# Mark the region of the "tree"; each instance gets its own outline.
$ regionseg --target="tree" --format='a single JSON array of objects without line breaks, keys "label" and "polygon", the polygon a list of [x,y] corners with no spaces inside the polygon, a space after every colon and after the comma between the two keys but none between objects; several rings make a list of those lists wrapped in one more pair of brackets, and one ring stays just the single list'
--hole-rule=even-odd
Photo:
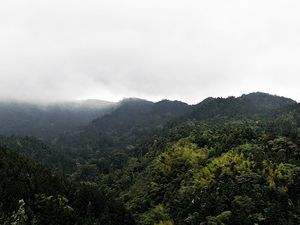
[{"label": "tree", "polygon": [[14,212],[11,217],[11,225],[27,225],[28,223],[27,224],[28,220],[28,217],[26,213],[25,206],[25,202],[22,198],[19,202],[18,208],[17,211]]}]

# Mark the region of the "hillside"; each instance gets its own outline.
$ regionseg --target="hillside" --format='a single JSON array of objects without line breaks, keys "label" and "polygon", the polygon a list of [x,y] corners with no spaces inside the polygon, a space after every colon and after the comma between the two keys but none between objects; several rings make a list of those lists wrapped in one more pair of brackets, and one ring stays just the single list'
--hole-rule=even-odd
[{"label": "hillside", "polygon": [[[222,124],[188,123],[174,127],[165,137],[155,139],[149,147],[150,151],[141,159],[132,164],[134,158],[130,159],[123,170],[122,182],[119,182],[120,196],[128,208],[134,215],[139,224],[150,225],[160,221],[171,222],[175,224],[261,224],[299,224],[300,220],[299,202],[300,172],[300,136],[299,131],[300,123],[295,124],[292,130],[285,129],[286,121],[281,121],[278,117],[277,124],[278,129],[269,129],[273,123],[272,119],[259,123],[253,120],[226,122]],[[131,171],[141,171],[132,177]],[[116,172],[113,176],[120,176]],[[177,134],[179,130],[184,132]],[[126,180],[126,176],[131,178]],[[129,188],[124,191],[124,187]]]},{"label": "hillside", "polygon": [[162,129],[166,123],[181,116],[186,113],[190,112],[192,107],[184,103],[177,101],[171,101],[165,100],[155,103],[149,101],[138,99],[124,99],[114,111],[100,118],[96,119],[82,129],[75,132],[70,132],[60,137],[60,138],[56,144],[57,147],[62,149],[62,151],[77,151],[87,153],[104,152],[114,150],[124,150],[127,148],[132,148],[144,142],[156,132]]},{"label": "hillside", "polygon": [[134,224],[131,218],[121,206],[98,191],[96,187],[90,184],[71,183],[66,179],[58,176],[34,161],[27,159],[9,151],[0,146],[0,189],[1,193],[0,224],[47,224],[52,225],[91,224],[118,224],[122,223],[127,224]]},{"label": "hillside", "polygon": [[[163,224],[237,224],[296,224],[300,223],[299,198],[300,153],[299,114],[299,106],[293,101],[289,99],[260,93],[255,93],[237,98],[217,99],[209,99],[204,102],[192,107],[192,112],[187,112],[166,125],[161,131],[135,147],[130,151],[125,148],[122,153],[114,151],[100,156],[96,154],[82,164],[71,176],[76,180],[87,180],[95,182],[108,193],[114,194],[122,202],[133,215],[138,224],[144,225]],[[121,151],[124,145],[119,145]],[[141,149],[144,153],[140,154]]]},{"label": "hillside", "polygon": [[238,97],[218,98],[209,98],[200,103],[195,106],[195,110],[191,114],[191,118],[194,118],[198,120],[205,120],[226,119],[242,117],[253,117],[268,113],[272,111],[292,105],[297,103],[293,100],[288,98],[278,96],[274,96],[266,93],[256,92],[257,93],[252,93]]},{"label": "hillside", "polygon": [[[140,99],[127,99],[120,102],[116,108],[105,115],[95,119],[85,126],[78,129],[74,129],[60,136],[56,142],[46,144],[34,138],[13,136],[0,138],[1,142],[20,154],[38,161],[63,174],[62,181],[83,190],[84,194],[76,197],[92,197],[87,193],[94,193],[99,201],[103,202],[105,209],[94,216],[93,221],[111,221],[104,224],[173,225],[224,225],[254,224],[265,225],[300,224],[300,105],[291,99],[262,93],[251,93],[240,97],[218,98],[209,98],[196,105],[191,106],[181,102],[164,100],[156,103]],[[90,204],[87,199],[83,201],[88,205],[79,206],[75,204],[69,192],[62,188],[58,186],[59,192],[69,200],[68,206],[74,209],[77,216],[73,217],[63,214],[60,218],[65,218],[69,221],[87,221],[86,214]],[[35,211],[27,197],[18,196],[9,211],[2,210],[5,215],[12,215],[17,205],[17,200],[24,199],[35,216]],[[26,173],[33,173],[26,171],[26,167],[18,167],[19,172],[10,173],[22,174],[16,179],[22,181]],[[26,160],[14,153],[9,153],[18,159]],[[49,188],[54,189],[50,180]],[[45,186],[46,195],[50,194]],[[119,220],[113,220],[117,214]],[[19,164],[28,165],[26,161]],[[11,160],[7,158],[2,163]],[[48,175],[42,175],[47,179]]]},{"label": "hillside", "polygon": [[20,135],[33,136],[47,140],[50,140],[67,131],[86,125],[94,119],[99,117],[111,111],[114,107],[114,103],[96,100],[89,100],[85,101],[41,104],[33,103],[11,102],[0,102],[0,135]]}]

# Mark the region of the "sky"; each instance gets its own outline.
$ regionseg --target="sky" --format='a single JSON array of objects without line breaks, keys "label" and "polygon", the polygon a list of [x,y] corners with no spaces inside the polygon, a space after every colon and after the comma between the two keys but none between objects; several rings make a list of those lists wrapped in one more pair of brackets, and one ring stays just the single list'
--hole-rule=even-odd
[{"label": "sky", "polygon": [[53,101],[94,98],[113,101],[117,101],[125,97],[137,97],[157,101],[161,99],[176,99],[191,103],[197,103],[209,96],[216,97],[237,96],[255,91],[260,91],[290,97],[300,102],[300,2],[296,0],[193,0],[125,0],[8,0],[0,2],[0,100],[41,101]]}]

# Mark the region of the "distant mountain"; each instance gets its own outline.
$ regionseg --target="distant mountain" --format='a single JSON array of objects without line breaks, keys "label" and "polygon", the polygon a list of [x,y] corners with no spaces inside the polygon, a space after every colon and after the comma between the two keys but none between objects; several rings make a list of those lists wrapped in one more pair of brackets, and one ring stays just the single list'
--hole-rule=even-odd
[{"label": "distant mountain", "polygon": [[56,137],[60,134],[78,127],[86,125],[94,119],[102,116],[112,111],[115,107],[115,103],[97,100],[88,100],[84,101],[64,102],[59,103],[39,104],[30,103],[10,102],[0,102],[0,135],[29,135],[48,140]]},{"label": "distant mountain", "polygon": [[64,151],[77,151],[84,152],[86,157],[88,152],[92,155],[96,152],[101,152],[131,148],[145,142],[152,135],[163,129],[167,123],[171,122],[180,123],[187,120],[209,120],[252,117],[269,113],[275,110],[296,104],[296,102],[291,99],[258,92],[237,97],[219,98],[208,98],[196,105],[191,106],[183,102],[164,100],[154,103],[146,100],[134,98],[125,99],[119,103],[115,110],[105,116],[97,118],[84,128],[69,132],[61,136],[56,144],[60,148]]},{"label": "distant mountain", "polygon": [[119,103],[119,106],[112,112],[91,122],[89,125],[80,130],[63,135],[58,141],[57,145],[65,149],[78,149],[87,151],[90,150],[93,152],[97,150],[100,151],[111,150],[115,148],[125,148],[130,146],[135,146],[143,142],[153,133],[163,128],[165,124],[173,119],[191,111],[192,107],[187,104],[182,102],[165,100],[155,103],[146,100],[138,99],[125,99]]},{"label": "distant mountain", "polygon": [[190,117],[198,120],[215,119],[223,119],[235,117],[255,116],[255,115],[267,113],[272,111],[292,105],[296,104],[296,101],[288,98],[277,96],[259,92],[255,92],[238,97],[218,98],[208,98],[196,105],[194,111],[190,115]]}]

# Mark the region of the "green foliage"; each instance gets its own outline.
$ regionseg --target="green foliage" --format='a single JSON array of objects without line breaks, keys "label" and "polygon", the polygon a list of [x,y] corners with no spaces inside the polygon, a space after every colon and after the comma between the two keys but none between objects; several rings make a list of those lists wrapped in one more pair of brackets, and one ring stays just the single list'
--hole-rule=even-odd
[{"label": "green foliage", "polygon": [[[145,218],[138,216],[146,214],[157,205],[163,204],[169,213],[169,220],[173,220],[175,224],[279,224],[296,224],[300,223],[299,198],[299,178],[300,172],[298,152],[300,147],[288,137],[268,135],[264,129],[265,123],[261,123],[261,128],[254,122],[248,121],[244,123],[229,123],[219,124],[217,129],[212,126],[208,127],[209,130],[203,131],[203,126],[194,125],[194,131],[190,132],[191,137],[186,137],[177,141],[171,145],[167,144],[167,149],[156,155],[150,154],[153,159],[130,190],[129,197],[130,201],[126,205],[135,214],[140,225],[146,222]],[[173,137],[169,137],[170,142]]]},{"label": "green foliage", "polygon": [[28,217],[25,210],[25,203],[23,199],[22,198],[19,202],[19,205],[17,211],[12,214],[11,219],[10,221],[11,225],[26,225],[28,220]]},{"label": "green foliage", "polygon": [[58,195],[59,196],[47,196],[43,194],[40,194],[35,196],[36,200],[36,212],[34,216],[34,220],[39,222],[41,224],[72,224],[76,215],[74,209],[70,206],[68,205],[69,201],[66,197]]},{"label": "green foliage", "polygon": [[158,223],[153,224],[155,225],[173,225],[173,222],[169,220],[167,221],[161,221]]},{"label": "green foliage", "polygon": [[1,219],[3,223],[20,224],[47,224],[51,225],[92,224],[106,223],[104,224],[117,225],[122,221],[126,224],[135,224],[130,216],[122,206],[109,197],[100,192],[94,184],[84,183],[73,183],[66,179],[55,174],[41,165],[33,161],[23,157],[13,152],[9,152],[7,149],[0,147],[0,187]]},{"label": "green foliage", "polygon": [[[139,217],[141,217],[141,221],[143,221],[142,225],[150,225],[164,223],[168,223],[165,221],[169,221],[170,217],[166,210],[166,208],[161,204],[158,205],[146,212]],[[162,222],[163,221],[165,222]]]}]

